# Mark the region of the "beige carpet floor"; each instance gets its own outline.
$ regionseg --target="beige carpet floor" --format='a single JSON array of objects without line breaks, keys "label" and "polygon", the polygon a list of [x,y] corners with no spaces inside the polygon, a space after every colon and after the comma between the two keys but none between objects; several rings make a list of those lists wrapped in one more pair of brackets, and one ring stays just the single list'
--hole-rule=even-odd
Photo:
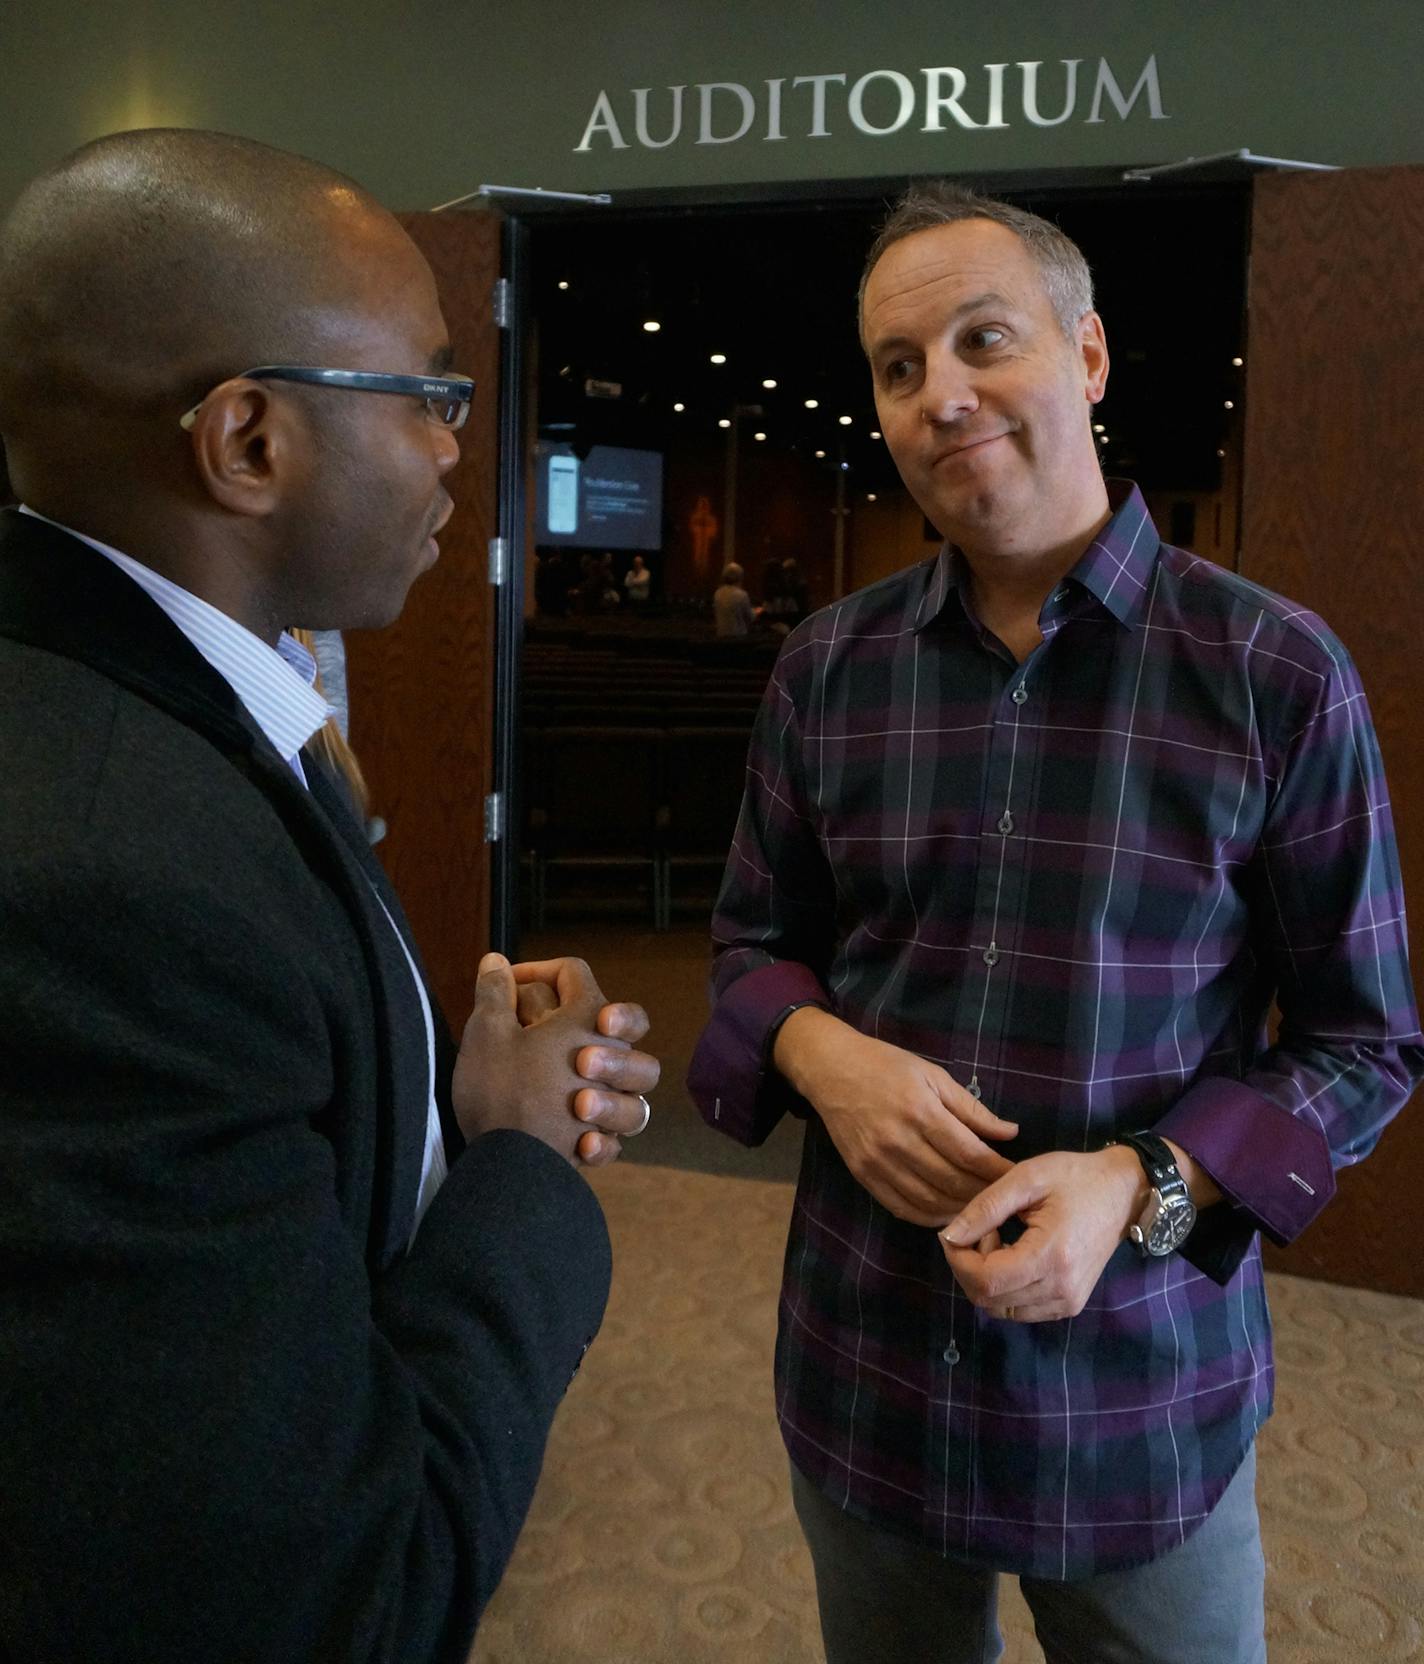
[{"label": "beige carpet floor", "polygon": [[[821,1658],[810,1566],[791,1508],[771,1396],[770,1363],[780,1262],[792,1195],[790,1185],[627,1164],[599,1173],[596,1182],[610,1220],[617,1266],[609,1317],[559,1415],[530,1521],[474,1650],[476,1664],[816,1664]],[[1424,1657],[1424,1303],[1278,1276],[1270,1279],[1279,1366],[1278,1410],[1260,1439],[1259,1494],[1269,1568],[1268,1619],[1271,1664],[1349,1664]],[[1004,1580],[1007,1664],[1042,1660],[1013,1579]]]}]

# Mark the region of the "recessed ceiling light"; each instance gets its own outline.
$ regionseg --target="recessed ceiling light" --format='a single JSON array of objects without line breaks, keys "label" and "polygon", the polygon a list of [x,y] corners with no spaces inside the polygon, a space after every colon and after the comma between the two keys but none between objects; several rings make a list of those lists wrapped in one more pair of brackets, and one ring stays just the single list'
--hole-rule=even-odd
[{"label": "recessed ceiling light", "polygon": [[654,319],[644,320],[643,327],[644,331],[651,333],[658,333],[662,327],[660,321]]},{"label": "recessed ceiling light", "polygon": [[767,437],[765,432],[756,432],[754,435],[754,439],[759,442],[765,441]]},{"label": "recessed ceiling light", "polygon": [[560,280],[557,286],[560,291],[567,291],[570,286],[568,280]]},{"label": "recessed ceiling light", "polygon": [[722,429],[728,429],[732,426],[730,419],[726,418],[721,418],[718,422],[718,427]]},{"label": "recessed ceiling light", "polygon": [[682,402],[674,402],[673,407],[674,411],[680,413],[685,410],[685,404]]},{"label": "recessed ceiling light", "polygon": [[761,384],[764,389],[769,390],[775,390],[778,384],[775,378],[764,378]]},{"label": "recessed ceiling light", "polygon": [[726,363],[727,359],[724,353],[717,352],[710,355],[710,362],[715,365],[721,365]]},{"label": "recessed ceiling light", "polygon": [[827,453],[822,449],[817,449],[814,454],[817,459],[824,459]]},{"label": "recessed ceiling light", "polygon": [[814,398],[809,398],[804,401],[804,407],[809,410],[813,410],[819,408],[819,401]]},{"label": "recessed ceiling light", "polygon": [[1216,455],[1220,458],[1224,458],[1226,454],[1225,450],[1221,448],[1217,448]]},{"label": "recessed ceiling light", "polygon": [[869,435],[872,440],[879,440],[883,437],[879,430],[871,430]]},{"label": "recessed ceiling light", "polygon": [[1093,431],[1100,434],[1106,431],[1104,424],[1098,423],[1093,425]]},{"label": "recessed ceiling light", "polygon": [[1238,356],[1232,358],[1231,362],[1234,367],[1242,367],[1244,361],[1242,357]]},{"label": "recessed ceiling light", "polygon": [[874,503],[877,499],[876,494],[872,492],[867,494],[867,501]]},{"label": "recessed ceiling light", "polygon": [[1224,407],[1226,410],[1230,410],[1234,409],[1234,401],[1230,400],[1226,400],[1224,403]]},{"label": "recessed ceiling light", "polygon": [[840,425],[845,426],[851,425],[852,421],[852,417],[848,415],[843,415],[838,418]]}]

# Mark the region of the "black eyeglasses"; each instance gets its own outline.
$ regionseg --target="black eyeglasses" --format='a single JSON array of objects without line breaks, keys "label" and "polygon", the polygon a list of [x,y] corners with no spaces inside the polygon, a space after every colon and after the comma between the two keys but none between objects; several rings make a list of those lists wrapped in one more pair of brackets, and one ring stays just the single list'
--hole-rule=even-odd
[{"label": "black eyeglasses", "polygon": [[[446,429],[457,430],[463,426],[468,416],[475,386],[471,378],[460,376],[431,376],[343,370],[305,366],[269,365],[246,370],[232,379],[268,379],[343,389],[408,396],[422,399],[430,419]],[[193,428],[203,400],[180,417],[180,425],[186,432]]]}]

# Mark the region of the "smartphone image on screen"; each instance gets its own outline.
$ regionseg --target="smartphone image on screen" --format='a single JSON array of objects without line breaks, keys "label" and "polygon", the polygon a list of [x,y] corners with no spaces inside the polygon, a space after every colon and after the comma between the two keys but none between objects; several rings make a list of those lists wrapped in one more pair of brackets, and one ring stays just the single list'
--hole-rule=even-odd
[{"label": "smartphone image on screen", "polygon": [[573,455],[554,455],[549,459],[548,478],[548,531],[559,534],[574,534],[578,527],[578,500],[579,460]]}]

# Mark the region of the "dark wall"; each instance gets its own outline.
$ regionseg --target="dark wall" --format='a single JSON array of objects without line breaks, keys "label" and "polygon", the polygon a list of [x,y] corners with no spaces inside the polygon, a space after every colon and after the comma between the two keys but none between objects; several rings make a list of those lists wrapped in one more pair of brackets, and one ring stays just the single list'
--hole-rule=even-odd
[{"label": "dark wall", "polygon": [[[833,478],[822,466],[795,453],[764,451],[747,431],[743,434],[739,460],[736,521],[736,558],[743,567],[753,600],[761,601],[762,570],[769,559],[796,558],[810,590],[811,605],[820,606],[832,598],[833,536]],[[669,595],[709,595],[716,586],[726,560],[725,537],[726,447],[718,442],[695,441],[681,444],[668,452],[665,491],[664,591]],[[717,522],[717,532],[700,556],[696,524],[709,510]]]}]

